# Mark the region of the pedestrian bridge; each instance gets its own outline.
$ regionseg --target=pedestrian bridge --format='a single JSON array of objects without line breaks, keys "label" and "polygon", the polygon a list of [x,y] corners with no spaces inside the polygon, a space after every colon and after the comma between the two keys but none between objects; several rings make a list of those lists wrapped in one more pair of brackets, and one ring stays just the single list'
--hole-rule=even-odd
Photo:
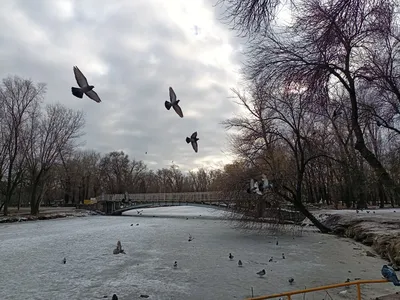
[{"label": "pedestrian bridge", "polygon": [[129,210],[142,208],[162,206],[173,206],[190,205],[203,206],[226,209],[233,205],[233,201],[223,197],[223,193],[219,192],[191,192],[187,193],[157,193],[135,194],[104,194],[97,198],[97,202],[103,206],[102,209],[106,214],[113,215],[120,215],[124,212]]}]

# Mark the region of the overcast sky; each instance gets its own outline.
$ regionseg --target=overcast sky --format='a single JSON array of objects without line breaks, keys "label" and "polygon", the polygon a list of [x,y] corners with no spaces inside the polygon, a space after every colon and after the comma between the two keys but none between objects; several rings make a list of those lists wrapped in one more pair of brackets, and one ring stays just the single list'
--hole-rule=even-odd
[{"label": "overcast sky", "polygon": [[[217,0],[52,0],[5,0],[1,2],[0,19],[0,78],[13,74],[47,84],[46,103],[59,102],[71,108],[84,110],[86,120],[85,134],[86,147],[105,153],[115,150],[123,150],[132,158],[144,161],[150,168],[155,169],[171,165],[172,161],[185,171],[199,167],[218,167],[230,160],[225,129],[219,124],[223,120],[233,116],[238,109],[231,98],[230,88],[239,86],[242,56],[240,42],[224,23],[220,20],[222,9],[213,6]],[[74,64],[80,68],[103,101],[99,104],[85,97],[80,99],[71,95],[71,86],[76,86],[73,70]],[[166,111],[163,101],[168,100],[168,86],[174,87],[184,114],[183,120],[172,110]],[[184,139],[195,131],[199,132],[199,151],[197,155]]]}]

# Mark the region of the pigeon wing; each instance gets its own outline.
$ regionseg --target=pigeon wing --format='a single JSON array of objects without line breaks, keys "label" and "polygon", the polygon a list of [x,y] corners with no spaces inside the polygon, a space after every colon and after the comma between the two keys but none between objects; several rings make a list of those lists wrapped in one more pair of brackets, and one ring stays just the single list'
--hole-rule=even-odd
[{"label": "pigeon wing", "polygon": [[197,138],[197,131],[195,132],[191,135],[191,139],[193,139],[193,140]]},{"label": "pigeon wing", "polygon": [[391,270],[388,268],[383,267],[381,271],[381,273],[386,279],[390,279],[390,278],[392,274]]},{"label": "pigeon wing", "polygon": [[191,142],[193,148],[196,153],[198,152],[198,145],[197,141],[193,140]]},{"label": "pigeon wing", "polygon": [[91,91],[86,92],[86,95],[93,100],[98,103],[102,102],[101,101],[101,100],[98,95],[95,91],[91,90]]},{"label": "pigeon wing", "polygon": [[176,105],[173,105],[173,108],[178,115],[182,118],[183,118],[183,114],[182,110],[178,104],[174,104]]},{"label": "pigeon wing", "polygon": [[177,98],[177,97],[173,89],[171,88],[173,87],[169,87],[169,94],[171,103],[172,103],[176,102]]},{"label": "pigeon wing", "polygon": [[85,87],[89,85],[87,80],[85,76],[83,74],[76,65],[75,67],[74,65],[73,69],[75,77],[76,80],[80,88]]}]

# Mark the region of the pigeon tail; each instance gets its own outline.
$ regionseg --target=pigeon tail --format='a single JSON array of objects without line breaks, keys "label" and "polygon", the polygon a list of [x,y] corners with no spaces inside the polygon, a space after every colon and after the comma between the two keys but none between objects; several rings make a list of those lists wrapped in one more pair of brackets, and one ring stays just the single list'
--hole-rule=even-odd
[{"label": "pigeon tail", "polygon": [[83,92],[80,88],[72,87],[71,90],[73,95],[79,98],[82,98],[84,93]]},{"label": "pigeon tail", "polygon": [[400,286],[400,282],[396,275],[395,274],[388,279],[396,286]]},{"label": "pigeon tail", "polygon": [[167,110],[171,110],[169,109],[173,106],[172,105],[170,102],[166,101],[165,102],[165,106]]},{"label": "pigeon tail", "polygon": [[188,137],[186,137],[186,142],[189,144],[191,141],[192,140]]}]

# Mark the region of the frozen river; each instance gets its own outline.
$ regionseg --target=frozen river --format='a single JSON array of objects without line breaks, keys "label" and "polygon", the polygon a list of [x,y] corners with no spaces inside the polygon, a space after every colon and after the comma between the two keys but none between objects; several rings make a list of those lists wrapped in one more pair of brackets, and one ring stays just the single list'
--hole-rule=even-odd
[{"label": "frozen river", "polygon": [[[115,292],[121,300],[143,299],[139,295],[149,295],[148,299],[201,300],[243,299],[250,296],[253,286],[254,296],[333,283],[343,282],[348,278],[379,279],[383,260],[365,256],[366,247],[349,240],[311,232],[294,237],[290,234],[276,236],[250,231],[243,231],[233,228],[231,223],[216,219],[221,215],[221,211],[195,207],[148,208],[138,217],[137,211],[130,211],[131,216],[113,217],[100,216],[7,224],[0,224],[0,300],[51,299],[57,300],[66,299],[110,299]],[[364,299],[371,299],[377,296],[395,292],[395,287],[390,284],[376,284],[362,287]],[[355,288],[351,287],[344,295],[338,293],[344,288],[329,291],[329,296],[324,293],[309,293],[305,299],[355,299]],[[112,255],[117,240],[121,241],[126,254]],[[255,273],[264,268],[268,274],[260,279]],[[290,286],[287,279],[292,276],[296,281]],[[235,256],[232,262],[228,258],[229,251]],[[241,269],[237,264],[239,258],[244,265]],[[178,269],[173,269],[173,262],[178,261]],[[187,241],[190,233],[194,238],[191,242]],[[65,256],[67,260],[65,265],[61,262]],[[304,296],[292,297],[301,300]],[[287,259],[281,259],[284,252]],[[272,255],[274,262],[268,262]]]}]

